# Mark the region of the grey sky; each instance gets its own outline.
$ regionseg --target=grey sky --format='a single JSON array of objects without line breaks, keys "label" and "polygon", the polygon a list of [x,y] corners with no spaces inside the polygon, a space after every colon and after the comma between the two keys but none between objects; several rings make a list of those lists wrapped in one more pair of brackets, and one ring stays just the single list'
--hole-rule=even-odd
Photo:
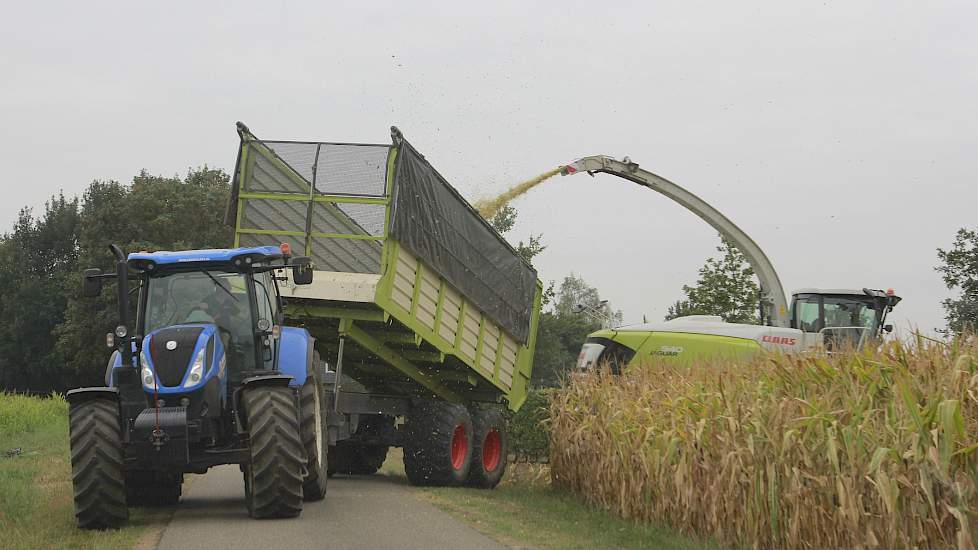
[{"label": "grey sky", "polygon": [[[949,246],[956,228],[976,224],[978,153],[978,36],[972,30],[978,7],[971,2],[770,2],[755,3],[643,2],[487,2],[475,7],[454,3],[301,3],[205,2],[8,4],[0,29],[0,141],[5,177],[0,227],[9,228],[21,206],[40,207],[55,192],[78,193],[93,179],[128,180],[142,168],[169,176],[202,164],[231,169],[236,148],[235,120],[243,120],[263,138],[387,142],[392,123],[465,195],[475,199],[583,155],[627,156],[705,198],[743,228],[767,251],[788,290],[800,287],[893,287],[905,298],[893,320],[929,330],[943,324],[939,302],[947,294],[934,267],[936,246]],[[709,226],[665,198],[610,176],[554,179],[516,203],[522,216],[515,237],[542,232],[549,248],[536,262],[544,280],[579,273],[626,313],[626,320],[660,319],[718,242]]]}]

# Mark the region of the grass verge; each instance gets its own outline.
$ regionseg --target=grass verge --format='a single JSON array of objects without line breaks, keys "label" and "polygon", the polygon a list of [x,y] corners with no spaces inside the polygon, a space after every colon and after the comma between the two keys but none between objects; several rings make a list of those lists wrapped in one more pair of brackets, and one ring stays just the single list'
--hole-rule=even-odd
[{"label": "grass verge", "polygon": [[72,498],[71,468],[69,459],[67,425],[67,403],[59,396],[40,398],[0,393],[0,549],[63,548],[128,549],[140,542],[149,526],[158,524],[168,516],[168,512],[137,509],[130,509],[130,524],[122,530],[87,531],[76,528]]},{"label": "grass verge", "polygon": [[[418,497],[470,525],[479,531],[507,546],[520,549],[587,549],[600,548],[684,550],[718,548],[716,544],[696,540],[653,525],[633,522],[587,504],[583,498],[568,491],[551,486],[548,467],[542,465],[524,464],[511,464],[505,478],[495,490],[487,490],[455,487],[421,488],[417,490]],[[404,477],[401,449],[392,449],[382,469],[384,474]]]}]

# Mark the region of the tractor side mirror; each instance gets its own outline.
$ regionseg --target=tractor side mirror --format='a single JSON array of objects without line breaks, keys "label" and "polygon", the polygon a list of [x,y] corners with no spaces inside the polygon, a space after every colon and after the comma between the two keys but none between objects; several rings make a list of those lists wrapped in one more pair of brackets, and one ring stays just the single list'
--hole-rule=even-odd
[{"label": "tractor side mirror", "polygon": [[83,283],[83,296],[88,297],[96,297],[100,295],[102,291],[102,272],[98,267],[84,270]]},{"label": "tractor side mirror", "polygon": [[294,257],[291,262],[292,268],[292,278],[295,285],[309,285],[313,280],[313,271],[311,261],[309,257]]}]

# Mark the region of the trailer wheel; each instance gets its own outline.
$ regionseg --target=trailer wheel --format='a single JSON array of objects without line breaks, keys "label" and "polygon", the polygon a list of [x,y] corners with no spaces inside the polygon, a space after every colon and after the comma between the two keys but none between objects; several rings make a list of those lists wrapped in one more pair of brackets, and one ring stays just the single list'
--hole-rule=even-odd
[{"label": "trailer wheel", "polygon": [[182,493],[183,475],[142,470],[126,471],[127,504],[131,506],[145,506],[147,507],[176,505]]},{"label": "trailer wheel", "polygon": [[303,492],[305,501],[317,501],[325,498],[328,478],[328,455],[326,415],[322,398],[322,388],[318,372],[320,357],[318,352],[314,352],[313,367],[307,376],[300,393],[301,436],[306,455],[307,475],[303,483]]},{"label": "trailer wheel", "polygon": [[305,453],[299,433],[299,425],[292,389],[285,387],[261,386],[244,391],[243,401],[249,429],[250,447],[250,461],[245,470],[245,489],[250,516],[257,518],[296,517],[301,513],[303,496],[303,471],[305,464]]},{"label": "trailer wheel", "polygon": [[472,463],[467,482],[470,486],[489,489],[494,488],[500,481],[504,475],[508,459],[508,434],[505,418],[499,409],[476,409],[471,412],[473,420],[474,440]]},{"label": "trailer wheel", "polygon": [[70,456],[74,491],[74,508],[78,526],[87,529],[96,529],[120,527],[128,520],[124,463],[124,454],[117,402],[111,399],[94,398],[77,404],[72,404],[69,411]]},{"label": "trailer wheel", "polygon": [[473,445],[473,429],[472,420],[468,411],[464,406],[440,401],[432,401],[415,406],[407,420],[408,437],[404,446],[404,462],[405,472],[412,485],[462,485],[466,480],[470,470]]}]

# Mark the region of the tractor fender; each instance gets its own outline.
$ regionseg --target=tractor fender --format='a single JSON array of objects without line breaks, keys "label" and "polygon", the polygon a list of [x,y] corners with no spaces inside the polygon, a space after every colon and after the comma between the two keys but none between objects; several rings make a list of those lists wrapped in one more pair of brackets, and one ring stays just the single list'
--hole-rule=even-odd
[{"label": "tractor fender", "polygon": [[122,367],[122,359],[120,351],[115,349],[110,356],[107,364],[104,379],[106,386],[111,387],[115,387],[113,369]]},{"label": "tractor fender", "polygon": [[85,387],[69,390],[66,394],[66,400],[71,404],[78,404],[96,398],[110,398],[117,401],[119,400],[119,392],[117,388],[111,387]]},{"label": "tractor fender", "polygon": [[243,408],[242,395],[247,389],[265,386],[289,387],[292,380],[291,376],[284,374],[268,374],[252,376],[244,379],[241,384],[234,392],[232,397],[235,414],[238,433],[243,433],[247,432],[247,416]]},{"label": "tractor fender", "polygon": [[289,386],[296,388],[301,387],[305,382],[307,373],[310,372],[314,355],[314,346],[315,340],[305,328],[289,327],[281,327],[279,346],[278,371],[293,378]]}]

